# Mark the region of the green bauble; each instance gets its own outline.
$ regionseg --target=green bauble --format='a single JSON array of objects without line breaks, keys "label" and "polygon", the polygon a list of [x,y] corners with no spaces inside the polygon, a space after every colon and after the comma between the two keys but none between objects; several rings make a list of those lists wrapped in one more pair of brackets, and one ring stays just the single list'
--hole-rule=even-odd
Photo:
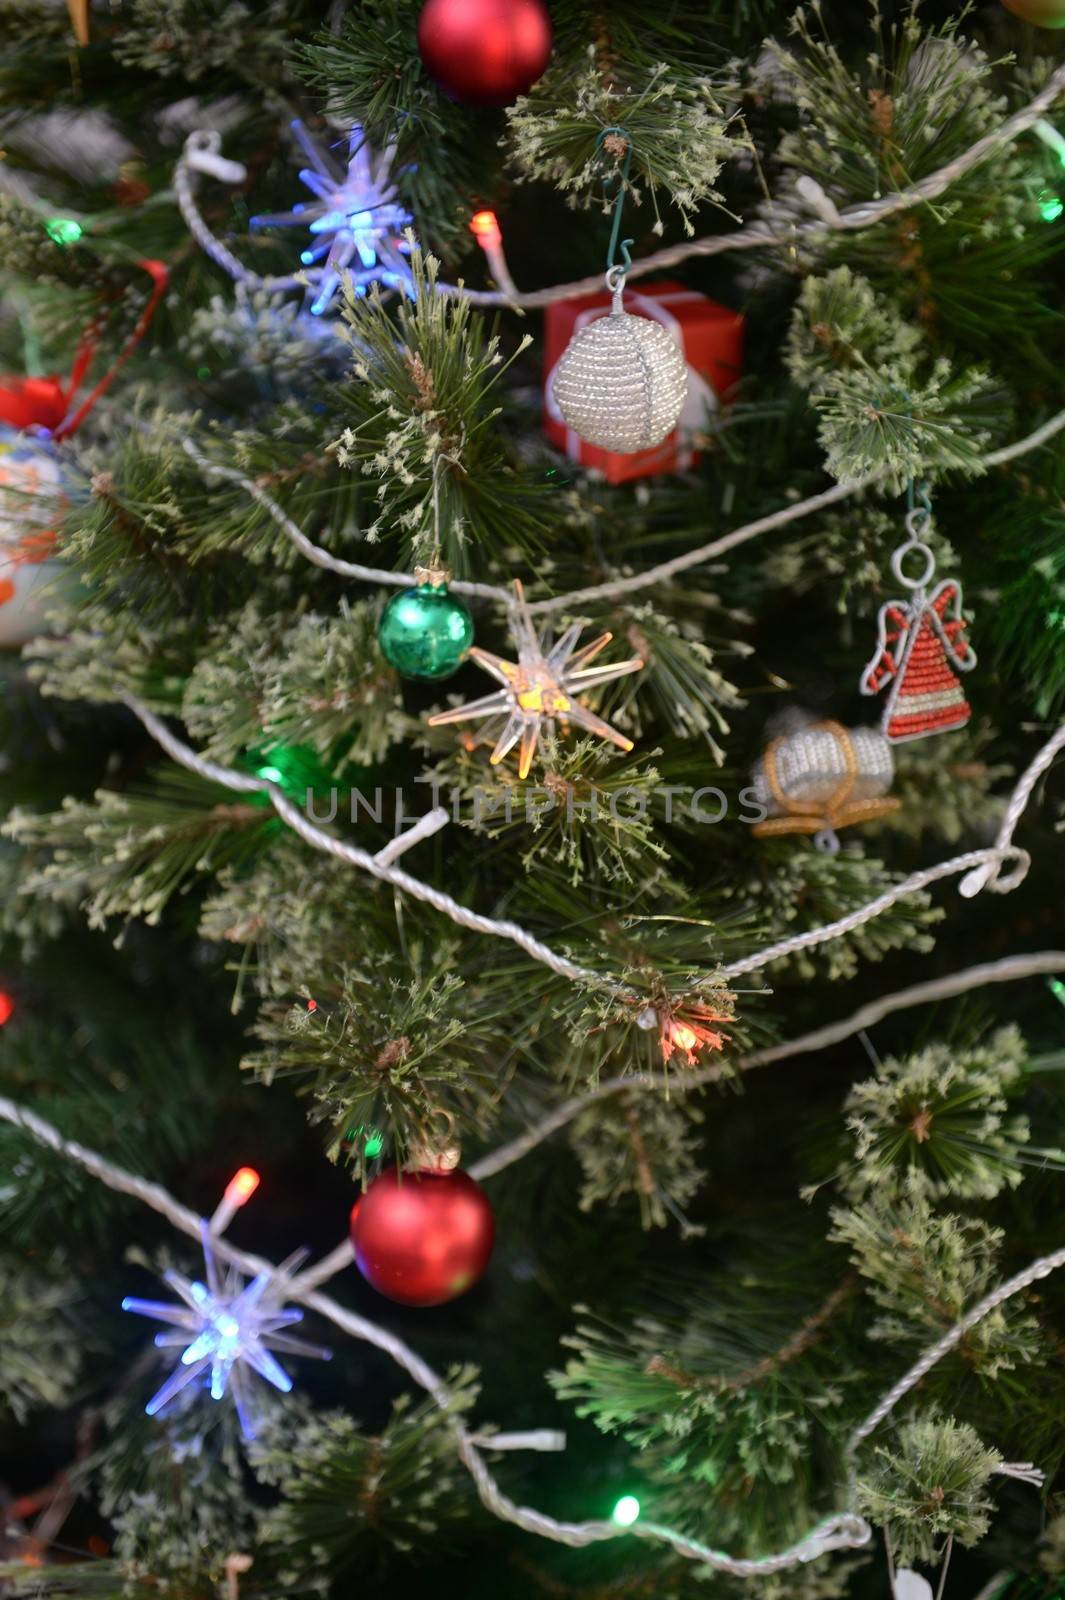
[{"label": "green bauble", "polygon": [[427,581],[395,593],[386,605],[379,624],[378,640],[385,659],[405,678],[437,681],[453,674],[466,658],[474,633],[471,615],[462,600],[450,593],[445,583]]}]

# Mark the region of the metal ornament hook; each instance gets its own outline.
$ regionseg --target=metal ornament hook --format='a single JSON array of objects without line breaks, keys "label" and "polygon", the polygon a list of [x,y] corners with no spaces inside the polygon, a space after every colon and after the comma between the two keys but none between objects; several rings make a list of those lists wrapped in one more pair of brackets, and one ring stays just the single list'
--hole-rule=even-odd
[{"label": "metal ornament hook", "polygon": [[624,142],[624,156],[620,171],[603,177],[604,199],[611,200],[611,185],[617,183],[616,193],[613,197],[613,219],[607,254],[608,284],[615,295],[620,291],[610,282],[609,273],[620,267],[617,259],[620,250],[621,257],[620,270],[623,275],[631,265],[629,247],[633,242],[632,238],[621,240],[620,234],[625,195],[628,187],[633,151],[633,143],[630,131],[619,125],[611,125],[601,130],[596,141],[596,156],[600,155],[610,138]]}]

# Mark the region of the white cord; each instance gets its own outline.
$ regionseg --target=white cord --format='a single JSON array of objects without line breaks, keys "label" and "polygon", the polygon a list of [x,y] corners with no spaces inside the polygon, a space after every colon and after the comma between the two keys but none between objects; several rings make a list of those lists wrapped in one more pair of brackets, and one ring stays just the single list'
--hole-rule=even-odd
[{"label": "white cord", "polygon": [[942,1358],[952,1350],[971,1329],[1010,1298],[1065,1265],[1065,1247],[1037,1260],[990,1292],[958,1320],[935,1344],[928,1348],[877,1404],[850,1436],[847,1449],[852,1456],[861,1442],[871,1434],[910,1390],[914,1388]]},{"label": "white cord", "polygon": [[[121,697],[161,747],[181,766],[236,792],[259,792],[268,796],[279,816],[307,843],[365,871],[422,901],[465,928],[516,943],[526,954],[578,985],[609,989],[622,999],[637,999],[636,991],[561,955],[513,921],[493,919],[471,910],[451,897],[364,850],[322,832],[269,780],[240,773],[198,755],[132,694]],[[1064,724],[1035,758],[1014,789],[1000,836],[1004,843],[967,853],[916,873],[834,923],[791,936],[724,968],[711,977],[728,982],[799,950],[808,949],[853,931],[904,897],[965,869],[993,867],[997,871],[1009,859],[1017,864],[1008,878],[991,878],[988,885],[1004,893],[1021,883],[1031,861],[1027,853],[1008,842],[1038,777],[1065,741]]]},{"label": "white cord", "polygon": [[[1004,857],[1011,844],[1013,833],[1028,803],[1036,783],[1048,769],[1057,753],[1065,746],[1065,723],[1044,745],[1024,773],[1013,791],[1001,824],[996,841],[996,850]],[[1003,879],[1000,875],[1002,860],[971,872],[960,886],[960,892],[969,899],[985,888],[990,888],[996,892],[1010,892],[1023,878],[1025,872]]]},{"label": "white cord", "polygon": [[[370,567],[338,558],[309,539],[273,498],[257,483],[241,472],[210,460],[191,439],[186,437],[182,441],[183,449],[207,476],[236,483],[266,511],[308,561],[341,576],[398,587],[412,587],[419,581],[413,575]],[[509,591],[499,586],[455,580],[448,587],[456,592],[509,604],[511,596]]]},{"label": "white cord", "polygon": [[968,852],[912,874],[901,882],[892,886],[871,901],[832,923],[791,936],[722,969],[721,977],[728,980],[748,974],[766,965],[800,951],[812,948],[854,931],[889,908],[899,900],[919,892],[940,880],[970,869],[997,868],[1009,859],[1018,863],[1009,879],[997,883],[1000,889],[1016,887],[1023,879],[1030,864],[1028,853],[1015,847],[1001,849],[996,846]]},{"label": "white cord", "polygon": [[[706,564],[749,540],[788,525],[873,486],[879,480],[876,473],[850,483],[840,483],[821,493],[795,503],[640,573],[530,603],[529,610],[534,613],[550,612],[590,601],[614,599],[669,580],[694,567]],[[981,464],[987,468],[1011,461],[1042,445],[1065,428],[1065,410],[1062,410],[1028,436],[984,457]]]},{"label": "white cord", "polygon": [[697,1071],[672,1074],[668,1080],[647,1074],[616,1077],[606,1080],[585,1094],[569,1098],[513,1140],[481,1158],[468,1169],[472,1177],[481,1182],[512,1165],[583,1112],[589,1105],[621,1093],[668,1090],[673,1094],[690,1092],[717,1082],[733,1071],[749,1071],[801,1055],[824,1050],[876,1024],[886,1016],[913,1006],[940,1001],[990,984],[1013,981],[1035,975],[1065,971],[1065,950],[1014,956],[979,965],[889,994],[864,1005],[848,1017],[793,1039]]},{"label": "white cord", "polygon": [[[799,240],[867,228],[892,215],[938,197],[958,179],[989,156],[1035,126],[1065,90],[1065,69],[1062,65],[1030,103],[929,177],[905,190],[831,214],[827,207],[817,220],[778,232],[766,221],[730,234],[717,234],[675,244],[633,262],[626,272],[630,278],[638,278],[689,259],[739,250],[783,246],[791,249]],[[197,242],[232,278],[271,290],[282,291],[316,281],[320,273],[314,268],[295,278],[262,278],[250,271],[211,233],[194,201],[187,155],[183,154],[175,169],[174,186],[181,214]],[[484,307],[542,308],[558,300],[595,292],[601,287],[601,273],[590,277],[523,294],[509,286],[501,290],[475,291],[463,285],[438,284],[440,290]],[[190,141],[216,137],[201,132],[190,135]]]},{"label": "white cord", "polygon": [[[305,1305],[351,1336],[383,1351],[446,1412],[458,1455],[470,1473],[483,1504],[494,1515],[542,1538],[577,1547],[631,1535],[668,1544],[685,1557],[739,1577],[777,1572],[837,1549],[854,1548],[867,1543],[872,1534],[865,1521],[848,1513],[836,1514],[787,1550],[756,1560],[734,1558],[668,1528],[642,1523],[627,1528],[607,1521],[561,1522],[534,1509],[518,1505],[503,1492],[480,1453],[480,1448],[493,1448],[490,1438],[479,1443],[451,1408],[451,1394],[445,1382],[418,1354],[391,1332],[344,1308],[319,1290],[306,1285],[315,1274],[313,1269],[301,1278],[284,1278],[285,1297]],[[51,1123],[6,1097],[0,1097],[0,1118],[22,1129],[39,1143],[86,1169],[111,1189],[142,1201],[191,1238],[200,1239],[201,1219],[159,1185],[132,1175],[76,1141],[67,1140]],[[233,1246],[224,1236],[211,1242],[215,1253],[253,1277],[264,1272],[275,1278],[282,1276],[273,1264]]]},{"label": "white cord", "polygon": [[[212,1242],[216,1253],[251,1276],[264,1272],[284,1279],[285,1295],[314,1310],[348,1334],[385,1352],[444,1410],[460,1458],[471,1474],[482,1503],[496,1516],[540,1537],[578,1548],[628,1535],[666,1544],[687,1558],[738,1577],[764,1576],[815,1560],[835,1550],[859,1548],[869,1543],[873,1531],[864,1519],[848,1509],[834,1514],[787,1549],[756,1559],[735,1558],[664,1526],[639,1521],[628,1527],[605,1521],[561,1522],[532,1508],[520,1506],[503,1492],[481,1455],[476,1438],[450,1409],[451,1397],[446,1384],[422,1358],[393,1333],[342,1307],[318,1289],[300,1288],[298,1279],[285,1278],[272,1263],[234,1247],[224,1236]],[[190,1237],[200,1239],[201,1219],[159,1185],[134,1176],[83,1145],[66,1139],[51,1123],[6,1097],[0,1097],[0,1118],[22,1129],[39,1143],[86,1169],[111,1189],[141,1200]],[[1006,1300],[1065,1263],[1065,1248],[1037,1261],[980,1301],[897,1382],[852,1435],[847,1448],[851,1455],[902,1398],[975,1324]]]},{"label": "white cord", "polygon": [[[663,583],[697,566],[701,566],[760,535],[787,526],[843,500],[878,482],[877,474],[849,483],[840,483],[816,495],[789,505],[645,571],[528,603],[529,613],[542,614],[571,608],[584,602],[614,599]],[[313,543],[260,485],[235,469],[210,461],[190,438],[185,438],[182,446],[206,475],[235,483],[256,500],[306,558],[314,564],[345,577],[392,586],[412,586],[417,580],[412,575],[348,562]],[[1065,428],[1065,410],[1060,411],[1030,435],[983,458],[985,468],[1006,463],[1040,446]],[[457,592],[510,605],[511,590],[499,586],[454,579],[448,587]]]},{"label": "white cord", "polygon": [[330,836],[314,826],[273,782],[229,769],[200,756],[176,737],[163,722],[134,696],[127,694],[121,697],[165,752],[187,769],[236,792],[259,792],[268,796],[279,816],[307,843],[365,871],[429,905],[464,928],[514,942],[530,956],[576,984],[613,988],[618,993],[636,998],[634,993],[559,954],[514,922],[490,918],[470,910],[445,893],[426,884],[368,852]]}]

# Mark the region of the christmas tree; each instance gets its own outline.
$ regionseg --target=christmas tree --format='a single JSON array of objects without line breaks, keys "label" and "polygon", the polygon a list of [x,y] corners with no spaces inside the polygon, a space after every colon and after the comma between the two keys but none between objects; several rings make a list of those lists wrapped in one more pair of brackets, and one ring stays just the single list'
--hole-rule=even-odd
[{"label": "christmas tree", "polygon": [[460,1597],[1048,1600],[1065,1592],[1065,1093],[1065,790],[1064,6],[1060,0],[669,0],[657,7],[558,0],[2,1],[0,245],[0,1592],[31,1596],[263,1600],[375,1590]]}]

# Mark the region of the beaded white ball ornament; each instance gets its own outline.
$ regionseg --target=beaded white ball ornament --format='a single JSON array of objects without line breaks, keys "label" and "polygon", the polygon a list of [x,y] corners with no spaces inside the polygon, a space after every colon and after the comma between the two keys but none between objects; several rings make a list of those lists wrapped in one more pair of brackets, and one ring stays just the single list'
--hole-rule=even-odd
[{"label": "beaded white ball ornament", "polygon": [[593,321],[574,336],[557,365],[552,384],[553,397],[565,422],[583,441],[623,455],[657,446],[677,426],[686,398],[689,378],[683,354],[666,328],[650,319],[625,312],[622,301],[624,274],[613,268],[606,278],[614,297],[611,312]]}]

